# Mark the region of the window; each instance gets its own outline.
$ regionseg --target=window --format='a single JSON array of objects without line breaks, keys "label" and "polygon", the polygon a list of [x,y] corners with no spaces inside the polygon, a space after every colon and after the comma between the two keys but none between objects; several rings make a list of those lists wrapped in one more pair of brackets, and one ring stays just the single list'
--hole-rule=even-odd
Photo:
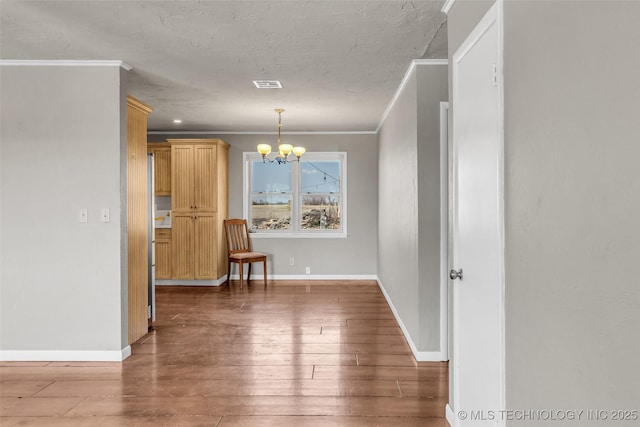
[{"label": "window", "polygon": [[254,236],[289,237],[346,237],[346,153],[309,153],[304,154],[300,162],[294,162],[283,164],[263,162],[261,156],[256,153],[244,153],[244,212]]}]

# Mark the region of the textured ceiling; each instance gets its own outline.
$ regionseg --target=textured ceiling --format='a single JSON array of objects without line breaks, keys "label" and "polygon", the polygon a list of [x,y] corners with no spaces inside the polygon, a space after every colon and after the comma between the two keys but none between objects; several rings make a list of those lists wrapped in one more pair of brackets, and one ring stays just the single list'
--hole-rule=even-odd
[{"label": "textured ceiling", "polygon": [[[2,59],[123,60],[134,68],[129,74],[128,92],[154,108],[149,120],[150,130],[274,131],[277,115],[272,109],[279,107],[287,110],[283,115],[283,131],[373,131],[413,58],[446,58],[446,16],[440,11],[443,1],[138,1],[18,1],[2,0],[0,4],[0,55]],[[278,90],[255,89],[253,79],[278,79],[285,88]],[[183,125],[172,124],[173,118],[182,118]]]}]

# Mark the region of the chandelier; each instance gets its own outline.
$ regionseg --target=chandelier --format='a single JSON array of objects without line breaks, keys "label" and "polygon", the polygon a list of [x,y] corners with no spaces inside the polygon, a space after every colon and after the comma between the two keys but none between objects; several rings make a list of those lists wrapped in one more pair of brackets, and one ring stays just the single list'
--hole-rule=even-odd
[{"label": "chandelier", "polygon": [[[278,114],[278,135],[277,139],[278,149],[278,156],[273,160],[266,158],[271,152],[271,145],[267,144],[258,144],[257,149],[258,153],[262,155],[263,162],[269,162],[271,163],[276,162],[280,164],[287,163],[291,161],[300,161],[301,156],[305,153],[306,148],[297,146],[295,147],[290,144],[286,144],[281,143],[281,130],[282,126],[281,119],[281,114],[286,110],[282,109],[274,109]],[[296,158],[295,160],[289,160],[288,157],[292,152]]]}]

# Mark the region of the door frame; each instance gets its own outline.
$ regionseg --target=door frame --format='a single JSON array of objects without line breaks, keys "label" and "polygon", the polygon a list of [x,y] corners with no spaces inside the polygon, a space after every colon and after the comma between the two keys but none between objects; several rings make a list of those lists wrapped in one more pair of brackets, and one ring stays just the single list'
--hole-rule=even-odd
[{"label": "door frame", "polygon": [[440,231],[440,346],[441,360],[445,362],[449,360],[449,290],[448,268],[449,264],[449,256],[448,252],[449,244],[448,240],[449,236],[449,166],[448,141],[449,135],[448,126],[449,102],[444,101],[440,103],[440,220],[441,218]]},{"label": "door frame", "polygon": [[[451,401],[446,406],[446,418],[450,425],[454,427],[459,426],[458,411],[468,409],[500,410],[506,408],[505,353],[505,226],[504,193],[504,94],[503,61],[504,52],[503,37],[503,0],[497,0],[454,54],[452,58],[452,96],[453,100],[452,117],[452,153],[450,163],[451,171],[449,219],[449,248],[452,261],[455,250],[453,243],[453,235],[454,215],[456,207],[455,179],[457,170],[457,162],[455,136],[456,131],[455,112],[458,90],[458,68],[461,61],[481,39],[494,24],[497,30],[497,46],[496,83],[498,91],[498,122],[499,137],[498,144],[498,198],[499,202],[498,211],[498,238],[500,242],[498,258],[500,274],[500,283],[498,299],[499,315],[500,322],[498,334],[499,338],[499,347],[497,351],[499,358],[498,363],[500,372],[499,399],[501,408],[459,408],[460,394],[459,377],[456,373],[455,357],[457,352],[458,343],[456,330],[457,326],[453,320],[457,310],[457,300],[452,296],[450,304],[451,321],[450,338],[452,346],[450,383],[450,395]],[[504,425],[504,420],[496,419],[496,425],[500,426]],[[456,267],[451,264],[450,268]]]}]

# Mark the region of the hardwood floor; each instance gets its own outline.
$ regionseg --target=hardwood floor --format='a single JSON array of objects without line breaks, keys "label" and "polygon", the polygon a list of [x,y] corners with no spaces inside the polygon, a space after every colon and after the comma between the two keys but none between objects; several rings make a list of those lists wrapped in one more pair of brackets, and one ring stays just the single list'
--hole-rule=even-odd
[{"label": "hardwood floor", "polygon": [[448,427],[444,418],[448,392],[447,363],[416,363],[386,301],[375,283],[370,281],[328,282],[270,282],[266,288],[257,280],[242,289],[236,283],[218,288],[157,287],[157,320],[152,331],[132,346],[132,356],[121,363],[6,362],[0,365],[0,423],[3,427],[23,425],[70,426],[368,426],[399,426]]}]

